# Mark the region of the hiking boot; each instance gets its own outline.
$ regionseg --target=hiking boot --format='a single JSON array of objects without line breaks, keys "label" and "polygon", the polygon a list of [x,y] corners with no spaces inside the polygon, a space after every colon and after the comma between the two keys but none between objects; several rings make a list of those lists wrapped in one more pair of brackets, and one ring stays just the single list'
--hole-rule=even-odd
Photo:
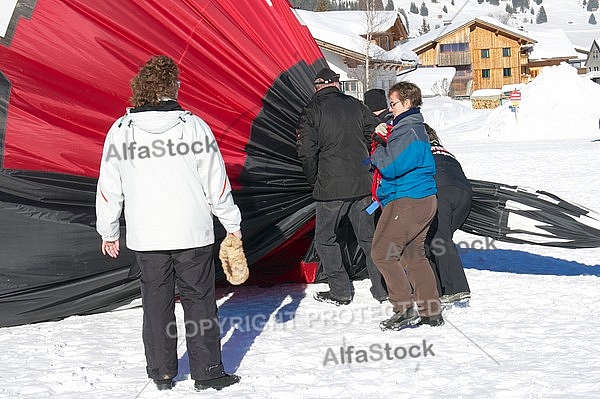
[{"label": "hiking boot", "polygon": [[401,312],[396,312],[388,319],[381,322],[379,326],[380,326],[381,330],[393,330],[397,331],[406,328],[417,326],[420,320],[420,318],[418,314],[414,308],[411,307]]},{"label": "hiking boot", "polygon": [[442,295],[440,298],[440,302],[443,304],[447,304],[460,301],[466,300],[470,298],[470,292],[458,292],[458,293]]},{"label": "hiking boot", "polygon": [[325,291],[321,292],[316,292],[313,296],[315,300],[319,301],[333,304],[337,306],[346,305],[350,304],[351,300],[349,299],[340,299],[333,296],[330,291]]},{"label": "hiking boot", "polygon": [[231,375],[225,374],[222,376],[217,378],[206,380],[196,380],[194,386],[195,390],[198,391],[207,389],[212,388],[216,390],[220,390],[224,388],[237,383],[240,381],[240,377],[236,375]]},{"label": "hiking boot", "polygon": [[173,388],[173,382],[172,378],[168,378],[170,379],[155,379],[153,380],[158,390],[169,390]]},{"label": "hiking boot", "polygon": [[436,327],[441,326],[445,324],[444,320],[441,314],[437,314],[439,315],[427,316],[421,316],[421,321],[420,319],[419,325],[428,325],[432,327]]}]

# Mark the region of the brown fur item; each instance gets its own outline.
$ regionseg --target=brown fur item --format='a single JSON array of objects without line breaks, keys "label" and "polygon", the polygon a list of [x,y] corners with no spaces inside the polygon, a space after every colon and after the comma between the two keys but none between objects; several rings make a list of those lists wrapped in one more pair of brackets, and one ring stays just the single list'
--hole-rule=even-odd
[{"label": "brown fur item", "polygon": [[242,241],[232,234],[228,234],[222,242],[220,246],[219,255],[222,265],[223,270],[229,283],[236,285],[244,283],[249,278],[249,270],[243,248]]}]

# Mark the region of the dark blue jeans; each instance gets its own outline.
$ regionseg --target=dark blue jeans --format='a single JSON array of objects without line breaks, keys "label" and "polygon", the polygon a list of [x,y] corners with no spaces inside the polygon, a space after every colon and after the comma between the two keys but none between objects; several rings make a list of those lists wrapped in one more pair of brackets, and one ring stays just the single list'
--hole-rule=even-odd
[{"label": "dark blue jeans", "polygon": [[348,216],[358,243],[365,255],[367,271],[372,284],[371,291],[374,298],[383,299],[387,297],[387,293],[382,275],[373,262],[371,255],[371,249],[374,230],[374,216],[369,214],[364,210],[371,204],[371,197],[368,196],[360,199],[350,200],[316,201],[316,208],[315,247],[327,278],[331,293],[335,297],[342,300],[351,300],[353,292],[349,276],[344,266],[336,232],[343,217]]}]

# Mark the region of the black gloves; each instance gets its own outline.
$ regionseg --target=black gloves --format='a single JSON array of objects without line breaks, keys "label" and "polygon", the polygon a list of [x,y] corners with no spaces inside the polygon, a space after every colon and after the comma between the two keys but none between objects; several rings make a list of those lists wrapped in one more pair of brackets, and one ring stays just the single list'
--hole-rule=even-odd
[{"label": "black gloves", "polygon": [[372,141],[384,147],[387,147],[387,140],[379,134],[376,132],[374,132],[371,137]]}]

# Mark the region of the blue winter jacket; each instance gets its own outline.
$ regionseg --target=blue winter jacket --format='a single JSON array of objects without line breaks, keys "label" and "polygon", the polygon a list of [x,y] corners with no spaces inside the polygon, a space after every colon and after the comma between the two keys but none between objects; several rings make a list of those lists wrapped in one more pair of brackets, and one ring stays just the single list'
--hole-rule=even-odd
[{"label": "blue winter jacket", "polygon": [[378,168],[382,176],[377,195],[383,207],[391,201],[405,197],[418,199],[437,194],[435,178],[435,163],[428,137],[423,124],[424,120],[418,108],[412,108],[395,117],[393,128],[388,138],[387,147],[378,146],[371,156],[372,164]]}]

